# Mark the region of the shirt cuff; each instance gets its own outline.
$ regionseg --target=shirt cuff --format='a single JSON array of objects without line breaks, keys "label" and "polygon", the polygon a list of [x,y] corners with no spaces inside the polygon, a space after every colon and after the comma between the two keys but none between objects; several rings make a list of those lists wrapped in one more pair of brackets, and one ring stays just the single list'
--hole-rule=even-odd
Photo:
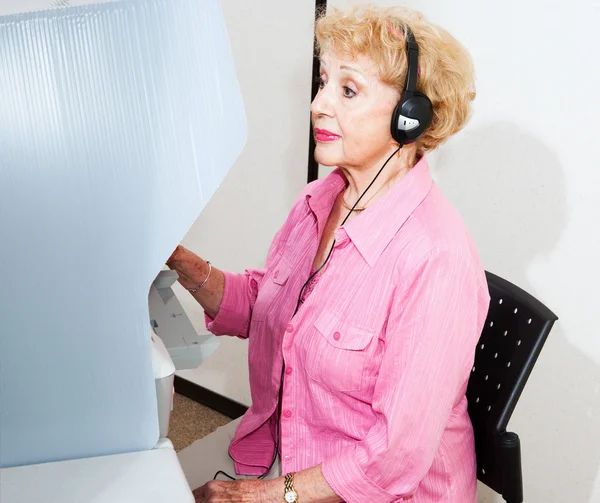
[{"label": "shirt cuff", "polygon": [[[260,467],[247,465],[234,461],[235,471],[237,475],[250,476],[254,476],[258,477],[265,474],[266,467]],[[268,474],[272,472],[273,468],[272,466]]]},{"label": "shirt cuff", "polygon": [[371,503],[388,503],[396,501],[401,501],[404,499],[390,494],[375,484],[365,475],[356,458],[356,447],[345,450],[341,453],[324,461],[322,465],[322,472],[323,476],[334,492],[347,503],[363,503],[367,501]]},{"label": "shirt cuff", "polygon": [[205,321],[207,329],[215,335],[231,335],[243,338],[247,338],[250,315],[250,305],[247,293],[247,287],[248,277],[244,274],[239,274],[224,272],[224,287],[223,296],[220,307],[215,318],[210,317],[205,311]]}]

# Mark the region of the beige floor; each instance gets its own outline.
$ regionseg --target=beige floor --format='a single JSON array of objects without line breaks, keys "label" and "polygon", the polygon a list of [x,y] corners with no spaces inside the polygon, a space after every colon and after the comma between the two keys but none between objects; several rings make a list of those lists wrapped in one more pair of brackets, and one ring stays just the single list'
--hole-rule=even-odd
[{"label": "beige floor", "polygon": [[168,438],[172,441],[176,451],[180,450],[201,438],[216,430],[218,427],[229,423],[231,419],[215,411],[179,394],[175,394],[173,408],[170,418]]}]

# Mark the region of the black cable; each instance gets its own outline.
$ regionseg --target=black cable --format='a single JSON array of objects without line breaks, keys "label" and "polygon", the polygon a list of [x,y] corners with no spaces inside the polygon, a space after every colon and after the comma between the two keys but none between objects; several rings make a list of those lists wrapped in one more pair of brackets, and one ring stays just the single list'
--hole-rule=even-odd
[{"label": "black cable", "polygon": [[214,475],[213,480],[217,480],[216,479],[219,474],[222,474],[227,477],[233,481],[237,480],[236,478],[232,477],[226,473],[220,470]]},{"label": "black cable", "polygon": [[[396,153],[403,147],[399,146],[389,157],[380,169],[372,181],[352,207],[349,212],[340,225],[340,227],[344,225],[358,204],[368,191],[377,179],[385,167]],[[336,242],[334,239],[325,261],[308,279],[301,288],[296,307],[292,317],[296,315],[302,302],[301,300],[304,290],[314,276],[318,274],[324,267],[330,258]],[[276,429],[277,429],[276,442],[273,459],[269,467],[258,479],[262,479],[269,474],[277,458],[280,440],[280,434],[279,413],[277,414]],[[219,470],[212,479],[215,480],[219,474],[222,474],[230,479],[235,481],[237,479],[220,470]],[[282,373],[279,396],[283,388],[283,382],[284,370],[282,367]],[[279,399],[276,411],[279,411],[280,399]]]}]

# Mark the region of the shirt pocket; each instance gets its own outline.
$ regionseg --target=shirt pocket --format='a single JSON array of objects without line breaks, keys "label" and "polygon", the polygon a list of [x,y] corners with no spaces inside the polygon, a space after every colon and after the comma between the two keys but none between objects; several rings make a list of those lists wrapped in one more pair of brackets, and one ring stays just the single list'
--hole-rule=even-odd
[{"label": "shirt pocket", "polygon": [[334,390],[343,391],[360,391],[364,386],[364,377],[365,366],[372,353],[371,348],[375,333],[373,329],[361,326],[340,317],[328,311],[322,311],[314,324],[314,333],[308,349],[307,360],[307,373],[310,378]]},{"label": "shirt pocket", "polygon": [[285,257],[281,257],[274,267],[268,269],[266,275],[259,288],[255,304],[253,308],[252,321],[260,321],[264,320],[268,313],[275,308],[278,299],[281,300],[281,294],[291,274],[293,267]]}]

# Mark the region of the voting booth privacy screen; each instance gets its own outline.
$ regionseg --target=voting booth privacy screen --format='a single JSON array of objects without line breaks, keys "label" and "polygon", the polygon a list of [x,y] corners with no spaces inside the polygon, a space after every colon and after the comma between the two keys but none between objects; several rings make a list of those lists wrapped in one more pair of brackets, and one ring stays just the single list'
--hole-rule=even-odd
[{"label": "voting booth privacy screen", "polygon": [[152,449],[159,438],[155,386],[152,372],[148,296],[151,283],[216,190],[246,142],[246,120],[221,7],[218,0],[129,0],[3,16],[0,20],[0,256],[3,284],[0,295],[0,467]]}]

